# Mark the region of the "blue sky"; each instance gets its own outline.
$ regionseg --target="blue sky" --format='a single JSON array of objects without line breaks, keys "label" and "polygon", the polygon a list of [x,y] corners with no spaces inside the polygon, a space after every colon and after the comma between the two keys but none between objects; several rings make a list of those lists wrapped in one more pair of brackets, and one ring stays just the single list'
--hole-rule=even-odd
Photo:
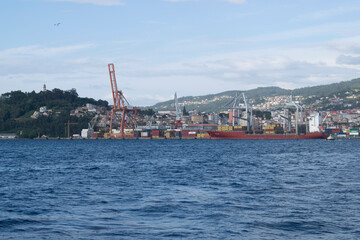
[{"label": "blue sky", "polygon": [[111,94],[107,63],[114,63],[119,88],[123,90],[130,103],[134,105],[151,105],[157,102],[170,99],[177,90],[178,96],[201,95],[229,90],[246,90],[262,86],[277,86],[290,89],[349,80],[360,77],[360,4],[358,0],[291,0],[115,0],[13,0],[2,2],[0,18],[0,93],[16,90],[31,91],[40,91],[44,82],[49,89],[58,88],[65,90],[76,88],[80,96],[111,100]]}]

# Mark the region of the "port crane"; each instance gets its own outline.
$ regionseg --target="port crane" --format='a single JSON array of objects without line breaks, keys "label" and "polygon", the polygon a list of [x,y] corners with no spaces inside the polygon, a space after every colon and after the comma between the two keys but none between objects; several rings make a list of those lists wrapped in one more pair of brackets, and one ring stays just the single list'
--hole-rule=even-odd
[{"label": "port crane", "polygon": [[[111,85],[113,100],[114,104],[112,110],[111,118],[110,123],[110,129],[109,136],[117,138],[126,138],[125,129],[127,128],[131,128],[134,137],[134,131],[136,123],[137,112],[137,108],[130,105],[126,98],[121,90],[118,90],[115,73],[114,63],[110,63],[108,66],[109,73]],[[115,122],[120,125],[120,133],[113,133],[113,125],[115,125]]]},{"label": "port crane", "polygon": [[183,117],[182,114],[183,116],[183,114],[179,106],[177,95],[177,94],[175,91],[174,99],[176,114],[176,121],[181,121]]},{"label": "port crane", "polygon": [[67,125],[67,136],[69,140],[70,138],[70,125],[76,125],[79,123],[71,123],[69,119],[68,122],[64,125]]},{"label": "port crane", "polygon": [[324,129],[324,127],[323,127],[325,124],[326,122],[326,126],[328,129],[329,125],[328,117],[331,116],[331,111],[328,112],[326,112],[326,116],[323,118],[321,122],[321,127],[323,131]]},{"label": "port crane", "polygon": [[[240,94],[241,93],[237,92],[232,100],[223,107],[228,108],[231,110],[231,117],[229,114],[229,119],[231,122],[233,127],[234,126],[238,124],[239,124],[240,114],[240,104],[241,106],[240,99]],[[230,115],[230,112],[229,113]]]},{"label": "port crane", "polygon": [[94,128],[96,124],[97,120],[99,117],[99,116],[97,113],[90,121],[88,124],[88,127],[87,138],[91,138],[91,136],[92,136],[94,132]]},{"label": "port crane", "polygon": [[91,120],[88,124],[88,129],[93,131],[97,120],[99,116],[97,113]]},{"label": "port crane", "polygon": [[280,116],[284,119],[283,126],[284,131],[291,131],[291,115],[290,111],[293,110],[295,110],[295,127],[296,135],[300,134],[299,133],[299,129],[298,124],[303,122],[303,109],[301,105],[297,102],[293,101],[293,99],[291,95],[290,98],[290,102],[285,105],[284,108],[284,113]]},{"label": "port crane", "polygon": [[182,110],[181,110],[178,102],[177,93],[175,92],[174,98],[174,102],[176,114],[176,120],[175,127],[178,128],[178,127],[181,128],[182,124],[183,115]]},{"label": "port crane", "polygon": [[[253,120],[252,122],[253,116],[252,118],[253,113],[252,108],[248,103],[244,92],[242,93],[243,103],[241,103],[240,98],[240,94],[238,91],[235,96],[229,103],[224,106],[231,109],[231,121],[233,126],[234,126],[239,123],[239,119],[244,120],[246,121],[247,131],[248,131],[252,130],[253,126]],[[242,113],[245,112],[247,116],[242,117]]]},{"label": "port crane", "polygon": [[247,121],[247,131],[250,131],[253,126],[253,113],[252,108],[248,103],[244,92],[242,93],[244,102],[246,115],[246,119],[243,119]]}]

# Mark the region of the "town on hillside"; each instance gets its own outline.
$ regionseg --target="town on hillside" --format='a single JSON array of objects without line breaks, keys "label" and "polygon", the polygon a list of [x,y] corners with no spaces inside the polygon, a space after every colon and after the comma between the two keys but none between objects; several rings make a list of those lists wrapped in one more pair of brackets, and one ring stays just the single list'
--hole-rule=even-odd
[{"label": "town on hillside", "polygon": [[[301,107],[301,119],[296,120],[296,116],[292,113],[291,118],[292,127],[296,125],[295,120],[304,123],[310,127],[309,131],[320,131],[322,130],[333,133],[339,137],[352,136],[359,136],[360,116],[360,108],[351,108],[351,104],[345,102],[349,99],[353,100],[360,98],[360,91],[356,89],[352,92],[348,92],[345,97],[334,96],[321,98],[314,103],[308,104],[303,104],[307,99],[301,96],[284,96],[263,97],[261,102],[257,102],[253,99],[248,99],[249,109],[252,110],[251,120],[254,130],[264,130],[284,126],[284,108],[288,104],[292,102]],[[245,130],[247,126],[247,121],[243,118],[239,117],[234,119],[234,108],[225,109],[219,112],[200,112],[195,109],[187,109],[187,104],[194,104],[191,102],[178,103],[176,108],[177,99],[174,99],[174,109],[153,111],[153,109],[147,109],[140,111],[137,117],[137,125],[135,130],[138,131],[137,137],[166,137],[166,130],[168,131],[167,137],[176,137],[176,134],[168,134],[175,130],[181,128],[183,132],[187,130],[194,134],[190,137],[188,132],[185,137],[204,138],[210,137],[206,133],[207,130],[217,130],[221,126],[235,127],[239,126]],[[78,108],[72,111],[72,116],[81,117],[85,114],[95,115],[97,120],[95,125],[98,130],[90,135],[84,129],[82,134],[72,136],[74,137],[89,138],[108,137],[107,133],[111,117],[111,111],[88,104],[86,106]],[[337,106],[344,106],[348,109],[340,110],[317,110],[320,108],[333,108]],[[131,133],[133,129],[125,129],[126,133]],[[239,103],[240,108],[244,108],[244,103]],[[199,104],[207,104],[207,101],[205,101]],[[243,116],[247,112],[241,112]],[[276,133],[273,131],[267,131],[270,133]],[[177,108],[181,109],[180,114]],[[235,110],[236,115],[239,110]],[[294,128],[289,131],[295,131]]]},{"label": "town on hillside", "polygon": [[[357,104],[360,95],[360,91],[356,89],[351,92],[347,92],[345,96],[324,97],[309,104],[308,98],[313,98],[314,96],[307,97],[282,95],[278,96],[262,97],[259,99],[247,99],[248,108],[252,111],[251,116],[252,128],[257,131],[268,134],[282,133],[284,124],[284,109],[288,103],[293,103],[301,108],[301,119],[296,119],[295,115],[291,113],[291,126],[294,126],[289,131],[295,132],[296,121],[303,123],[309,126],[307,131],[327,131],[339,137],[355,137],[359,136],[360,116],[360,108],[351,108],[351,104],[345,102],[350,99]],[[127,136],[136,136],[140,138],[196,138],[201,139],[210,137],[206,131],[222,129],[229,130],[242,129],[247,130],[247,123],[246,119],[240,116],[234,118],[235,115],[246,114],[246,111],[240,111],[229,105],[219,112],[200,112],[195,109],[188,109],[188,106],[194,103],[189,101],[179,102],[175,96],[173,109],[165,110],[139,109],[136,118],[136,126],[134,128],[125,128],[124,131]],[[86,117],[90,120],[87,127],[78,132],[74,132],[73,126],[69,125],[65,136],[75,139],[88,139],[111,138],[110,134],[116,137],[120,132],[119,127],[121,122],[114,120],[114,127],[112,131],[109,130],[111,120],[112,110],[107,107],[88,103],[70,111],[70,116],[80,119]],[[28,118],[35,119],[42,117],[49,117],[57,113],[53,109],[49,109],[43,105]],[[240,110],[244,107],[244,100],[241,95],[236,100]],[[350,107],[342,110],[317,110],[326,108],[330,109],[338,106]],[[43,133],[37,137],[44,138],[55,137]],[[195,103],[203,104],[216,100],[205,101]],[[6,134],[2,138],[10,138]],[[231,102],[231,97],[225,98]]]},{"label": "town on hillside", "polygon": [[[287,90],[271,88],[241,92],[233,91],[221,94],[195,97],[183,97],[178,99],[176,93],[173,100],[147,107],[138,108],[131,106],[123,95],[119,96],[125,104],[116,106],[109,106],[106,101],[79,97],[74,89],[63,91],[59,89],[47,90],[45,84],[42,91],[38,93],[33,92],[25,93],[18,91],[2,94],[0,101],[0,138],[4,139],[19,138],[35,138],[39,139],[56,138],[87,139],[112,138],[122,138],[129,137],[145,139],[177,138],[202,139],[210,138],[209,131],[241,131],[252,134],[304,134],[308,132],[325,132],[338,137],[358,137],[360,122],[360,88],[348,87],[349,83],[357,86],[359,79],[350,81],[344,82],[330,88],[326,86],[316,87],[303,91],[295,90],[291,92]],[[290,93],[303,93],[296,95]],[[274,90],[279,93],[274,95]]]}]

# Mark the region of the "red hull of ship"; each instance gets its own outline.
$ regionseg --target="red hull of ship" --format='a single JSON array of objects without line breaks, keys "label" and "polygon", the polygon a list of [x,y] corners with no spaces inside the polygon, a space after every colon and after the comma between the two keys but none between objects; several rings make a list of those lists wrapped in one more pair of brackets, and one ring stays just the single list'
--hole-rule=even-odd
[{"label": "red hull of ship", "polygon": [[325,134],[321,133],[308,133],[305,135],[285,134],[268,134],[270,135],[262,134],[247,134],[243,132],[231,131],[228,132],[224,131],[208,131],[208,132],[211,137],[211,139],[321,139],[326,138]]}]

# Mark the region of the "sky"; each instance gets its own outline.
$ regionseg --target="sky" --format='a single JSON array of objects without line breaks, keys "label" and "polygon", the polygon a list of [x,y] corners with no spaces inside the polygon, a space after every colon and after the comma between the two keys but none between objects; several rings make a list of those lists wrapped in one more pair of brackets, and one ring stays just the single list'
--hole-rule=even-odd
[{"label": "sky", "polygon": [[64,90],[75,88],[80,96],[106,100],[112,102],[108,67],[108,63],[114,63],[118,87],[123,91],[130,104],[138,106],[149,106],[161,101],[172,99],[176,91],[179,97],[211,94],[229,90],[249,90],[257,87],[276,86],[288,89],[345,81],[360,77],[360,2],[355,0],[173,0],[5,0],[1,2],[0,27],[0,93],[18,90],[41,92],[44,83],[50,89],[58,88]]}]

